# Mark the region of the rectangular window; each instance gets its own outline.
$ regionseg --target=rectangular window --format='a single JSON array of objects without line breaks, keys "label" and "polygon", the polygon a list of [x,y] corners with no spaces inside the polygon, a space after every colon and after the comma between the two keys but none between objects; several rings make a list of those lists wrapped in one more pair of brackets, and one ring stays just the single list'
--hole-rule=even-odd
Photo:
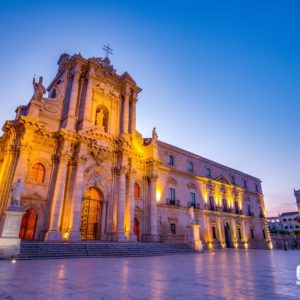
[{"label": "rectangular window", "polygon": [[266,239],[266,236],[264,228],[263,231],[263,238]]},{"label": "rectangular window", "polygon": [[170,201],[175,201],[175,189],[173,188],[169,188],[169,195]]},{"label": "rectangular window", "polygon": [[196,205],[195,193],[194,192],[190,192],[190,200],[189,198],[190,204],[191,206],[195,207]]},{"label": "rectangular window", "polygon": [[174,234],[175,236],[176,232],[176,224],[175,223],[171,223],[170,226],[171,235],[172,234]]},{"label": "rectangular window", "polygon": [[170,165],[174,165],[174,157],[171,155],[169,155],[168,158],[168,164]]},{"label": "rectangular window", "polygon": [[235,184],[235,177],[233,176],[231,176],[231,182],[234,186]]},{"label": "rectangular window", "polygon": [[211,195],[209,198],[210,209],[213,210],[214,210],[214,199]]},{"label": "rectangular window", "polygon": [[250,230],[251,234],[251,238],[254,239],[254,229],[251,228]]},{"label": "rectangular window", "polygon": [[258,194],[258,186],[259,185],[255,184],[255,189]]},{"label": "rectangular window", "polygon": [[215,226],[212,226],[212,235],[213,239],[216,239],[217,238],[216,234],[216,230]]},{"label": "rectangular window", "polygon": [[247,182],[248,181],[244,180],[244,188],[247,188]]}]

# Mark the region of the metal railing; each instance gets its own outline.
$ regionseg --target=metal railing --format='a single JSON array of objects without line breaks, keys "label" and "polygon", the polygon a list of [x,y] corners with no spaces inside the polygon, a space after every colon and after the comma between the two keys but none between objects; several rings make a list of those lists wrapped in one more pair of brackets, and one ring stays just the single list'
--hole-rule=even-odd
[{"label": "metal railing", "polygon": [[176,206],[180,206],[180,200],[172,199],[167,198],[167,204]]}]

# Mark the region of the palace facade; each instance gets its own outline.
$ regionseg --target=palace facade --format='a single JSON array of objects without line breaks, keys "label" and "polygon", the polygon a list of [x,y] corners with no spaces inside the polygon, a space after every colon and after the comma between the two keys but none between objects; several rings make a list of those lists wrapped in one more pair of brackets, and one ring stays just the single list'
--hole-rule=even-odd
[{"label": "palace facade", "polygon": [[187,236],[187,226],[190,222],[189,207],[194,206],[195,221],[200,225],[200,234],[204,247],[211,248],[237,247],[242,248],[271,248],[271,243],[260,180],[254,177],[199,156],[159,140],[155,128],[150,138],[144,138],[136,129],[136,103],[141,89],[127,72],[119,76],[107,58],[84,58],[79,54],[71,56],[64,54],[58,59],[58,72],[47,89],[49,97],[44,97],[46,90],[43,86],[43,78],[33,83],[35,92],[28,104],[17,108],[15,119],[6,122],[3,127],[4,134],[0,139],[0,211],[2,224],[4,213],[10,204],[10,193],[12,185],[20,178],[24,187],[21,199],[21,206],[24,211],[20,233],[21,239],[34,240],[59,241],[65,240],[74,241],[78,240],[184,242]]}]

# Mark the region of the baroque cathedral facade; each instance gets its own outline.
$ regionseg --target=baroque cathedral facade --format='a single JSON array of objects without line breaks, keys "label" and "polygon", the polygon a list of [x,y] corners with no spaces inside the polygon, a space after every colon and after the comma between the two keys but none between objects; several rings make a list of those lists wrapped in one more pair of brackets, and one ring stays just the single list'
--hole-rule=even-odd
[{"label": "baroque cathedral facade", "polygon": [[119,76],[107,58],[84,58],[79,54],[74,55],[62,54],[58,61],[58,72],[47,89],[49,97],[45,97],[46,90],[43,85],[43,78],[33,82],[35,92],[28,104],[17,108],[15,120],[6,121],[0,141],[0,227],[9,204],[12,185],[20,179],[24,187],[20,204],[24,212],[19,237],[26,240],[64,241],[95,240],[109,241],[166,242],[174,243],[187,241],[187,227],[190,221],[189,208],[193,206],[195,222],[200,225],[200,236],[205,248],[271,248],[272,244],[269,233],[261,184],[259,179],[158,140],[155,128],[150,138],[144,138],[136,129],[136,103],[141,89],[127,72]]}]

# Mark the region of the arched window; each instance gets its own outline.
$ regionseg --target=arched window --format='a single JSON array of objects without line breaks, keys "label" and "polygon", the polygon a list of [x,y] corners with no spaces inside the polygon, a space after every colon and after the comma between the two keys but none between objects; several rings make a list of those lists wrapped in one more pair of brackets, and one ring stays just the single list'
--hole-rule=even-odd
[{"label": "arched window", "polygon": [[193,171],[193,163],[192,162],[188,162],[188,171]]},{"label": "arched window", "polygon": [[43,183],[44,182],[45,174],[45,168],[41,163],[37,163],[32,167],[31,171],[30,178],[31,181],[39,183]]},{"label": "arched window", "polygon": [[211,169],[207,167],[206,169],[207,173],[206,177],[207,175],[207,177],[211,177]]},{"label": "arched window", "polygon": [[136,182],[134,185],[134,197],[135,199],[139,199],[140,197],[140,188],[138,184]]},{"label": "arched window", "polygon": [[174,157],[172,155],[168,155],[168,164],[170,165],[174,165]]}]

